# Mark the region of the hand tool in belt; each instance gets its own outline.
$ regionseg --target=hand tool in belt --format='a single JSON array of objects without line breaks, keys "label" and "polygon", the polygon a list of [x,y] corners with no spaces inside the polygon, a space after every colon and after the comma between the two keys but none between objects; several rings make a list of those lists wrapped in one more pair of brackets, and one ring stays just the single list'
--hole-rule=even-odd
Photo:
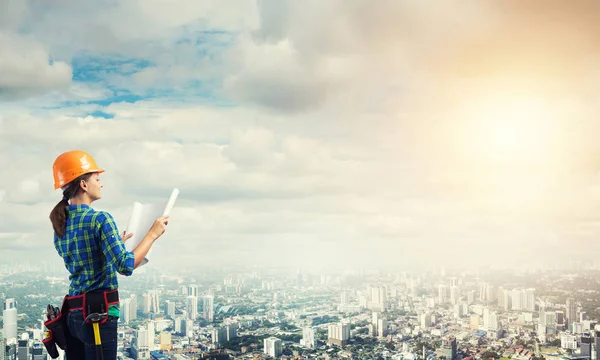
[{"label": "hand tool in belt", "polygon": [[100,332],[99,327],[99,323],[109,315],[106,313],[92,313],[87,316],[85,320],[87,322],[91,322],[93,327],[94,334],[94,338],[96,349],[96,360],[103,360],[103,353]]}]

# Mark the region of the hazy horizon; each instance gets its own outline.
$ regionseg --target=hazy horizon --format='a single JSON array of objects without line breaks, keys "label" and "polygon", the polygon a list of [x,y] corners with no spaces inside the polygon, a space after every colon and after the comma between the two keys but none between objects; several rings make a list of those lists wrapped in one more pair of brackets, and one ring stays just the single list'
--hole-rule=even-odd
[{"label": "hazy horizon", "polygon": [[592,261],[600,248],[596,239],[600,229],[599,120],[600,3],[593,1],[469,1],[453,7],[449,1],[236,1],[235,5],[181,0],[147,2],[77,1],[36,2],[0,0],[0,238],[3,259],[62,262],[53,246],[48,214],[62,195],[52,189],[52,162],[62,152],[77,148],[89,152],[103,169],[103,198],[92,206],[111,212],[124,231],[133,201],[150,202],[166,199],[174,186],[181,190],[167,233],[154,245],[155,266],[169,268],[188,263],[283,264],[293,266],[434,266],[460,263],[474,266]]}]

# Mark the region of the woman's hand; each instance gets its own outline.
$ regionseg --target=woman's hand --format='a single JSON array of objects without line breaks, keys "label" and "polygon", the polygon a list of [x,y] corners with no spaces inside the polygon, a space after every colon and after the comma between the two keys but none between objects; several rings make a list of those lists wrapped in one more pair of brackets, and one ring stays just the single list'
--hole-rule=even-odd
[{"label": "woman's hand", "polygon": [[121,235],[122,241],[125,242],[133,236],[133,233],[126,234],[126,233],[124,230],[123,233]]},{"label": "woman's hand", "polygon": [[166,230],[166,225],[167,227],[168,223],[169,216],[167,215],[168,216],[163,216],[155,220],[155,221],[148,233],[153,239],[154,240],[158,239]]}]

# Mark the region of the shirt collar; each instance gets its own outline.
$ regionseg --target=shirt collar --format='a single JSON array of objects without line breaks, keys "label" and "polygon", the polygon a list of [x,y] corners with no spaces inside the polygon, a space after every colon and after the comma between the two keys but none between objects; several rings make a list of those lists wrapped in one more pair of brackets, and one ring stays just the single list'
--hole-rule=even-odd
[{"label": "shirt collar", "polygon": [[68,205],[67,208],[68,211],[80,211],[85,209],[89,209],[90,207],[89,205],[85,204],[78,204],[74,205]]}]

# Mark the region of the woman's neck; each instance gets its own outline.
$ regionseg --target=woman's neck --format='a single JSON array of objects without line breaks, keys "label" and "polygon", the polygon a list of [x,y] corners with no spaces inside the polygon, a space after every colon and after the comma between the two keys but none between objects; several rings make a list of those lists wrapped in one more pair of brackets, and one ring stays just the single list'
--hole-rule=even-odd
[{"label": "woman's neck", "polygon": [[70,205],[86,205],[90,206],[92,202],[92,201],[87,194],[84,193],[69,200]]}]

